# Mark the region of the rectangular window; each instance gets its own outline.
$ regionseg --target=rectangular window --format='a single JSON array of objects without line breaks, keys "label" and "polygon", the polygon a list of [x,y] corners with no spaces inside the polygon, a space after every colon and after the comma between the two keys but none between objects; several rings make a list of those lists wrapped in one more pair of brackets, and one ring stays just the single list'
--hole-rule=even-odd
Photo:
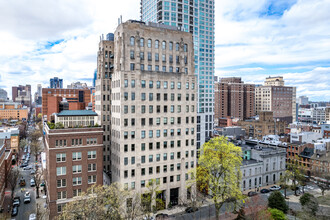
[{"label": "rectangular window", "polygon": [[159,81],[157,81],[156,84],[157,89],[160,89],[161,85],[161,82]]},{"label": "rectangular window", "polygon": [[60,191],[62,192],[57,192],[57,199],[66,199],[67,198],[66,195],[66,191]]},{"label": "rectangular window", "polygon": [[141,80],[141,88],[146,88],[146,81],[145,80]]},{"label": "rectangular window", "polygon": [[80,160],[81,160],[81,152],[73,152],[72,155],[72,159],[73,161]]},{"label": "rectangular window", "polygon": [[72,185],[76,186],[77,185],[81,185],[81,177],[75,177],[73,178],[72,179]]},{"label": "rectangular window", "polygon": [[66,153],[58,153],[60,154],[56,154],[56,161],[59,162],[65,162],[66,160]]},{"label": "rectangular window", "polygon": [[88,184],[91,184],[96,183],[96,175],[90,175],[92,176],[88,176]]},{"label": "rectangular window", "polygon": [[66,167],[58,167],[56,168],[57,174],[57,176],[64,175],[66,175]]},{"label": "rectangular window", "polygon": [[145,93],[141,93],[141,100],[144,101],[146,100],[146,94]]},{"label": "rectangular window", "polygon": [[72,170],[73,174],[80,173],[81,173],[82,169],[82,166],[80,165],[74,165],[73,167],[72,165]]},{"label": "rectangular window", "polygon": [[73,197],[81,196],[82,190],[80,189],[74,189],[73,192]]},{"label": "rectangular window", "polygon": [[146,111],[146,109],[145,105],[142,105],[141,108],[141,113],[145,113]]},{"label": "rectangular window", "polygon": [[96,171],[96,164],[88,164],[88,172],[91,172]]},{"label": "rectangular window", "polygon": [[58,179],[57,182],[57,186],[58,188],[62,187],[66,187],[66,179]]},{"label": "rectangular window", "polygon": [[96,159],[96,151],[88,151],[88,159]]},{"label": "rectangular window", "polygon": [[135,64],[134,63],[130,63],[130,69],[131,71],[135,70]]}]

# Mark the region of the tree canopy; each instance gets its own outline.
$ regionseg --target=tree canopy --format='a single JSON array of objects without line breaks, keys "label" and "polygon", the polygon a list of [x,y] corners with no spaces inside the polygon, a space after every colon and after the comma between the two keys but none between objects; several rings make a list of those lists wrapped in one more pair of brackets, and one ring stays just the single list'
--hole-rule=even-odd
[{"label": "tree canopy", "polygon": [[240,185],[241,179],[241,173],[240,168],[242,160],[241,153],[241,148],[228,141],[228,139],[224,137],[217,137],[204,144],[200,154],[199,163],[196,172],[196,182],[199,189],[210,194],[215,204],[217,220],[219,219],[220,209],[226,200],[232,199],[237,200],[243,199],[243,197]]}]

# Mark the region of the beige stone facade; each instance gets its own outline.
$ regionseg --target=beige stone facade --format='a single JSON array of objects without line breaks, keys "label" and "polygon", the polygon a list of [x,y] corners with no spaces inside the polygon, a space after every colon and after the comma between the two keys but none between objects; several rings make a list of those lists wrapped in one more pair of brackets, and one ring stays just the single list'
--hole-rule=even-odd
[{"label": "beige stone facade", "polygon": [[187,195],[186,181],[189,177],[187,172],[196,166],[196,102],[196,78],[194,71],[192,34],[179,31],[172,27],[167,26],[157,27],[159,24],[147,25],[141,22],[129,21],[119,25],[115,33],[115,69],[112,77],[111,110],[112,132],[111,154],[112,165],[111,169],[113,182],[119,182],[126,188],[136,190],[142,193],[146,190],[147,183],[154,179],[162,192],[161,197],[167,206],[170,202],[175,205]]},{"label": "beige stone facade", "polygon": [[111,165],[110,154],[111,150],[110,145],[110,136],[111,124],[110,117],[111,119],[110,110],[111,83],[111,79],[113,72],[114,46],[114,42],[110,40],[101,40],[99,44],[99,49],[97,59],[97,78],[95,82],[95,111],[98,115],[98,124],[102,126],[104,131],[103,138],[103,143],[104,153],[103,162],[104,170],[109,174],[111,169]]}]

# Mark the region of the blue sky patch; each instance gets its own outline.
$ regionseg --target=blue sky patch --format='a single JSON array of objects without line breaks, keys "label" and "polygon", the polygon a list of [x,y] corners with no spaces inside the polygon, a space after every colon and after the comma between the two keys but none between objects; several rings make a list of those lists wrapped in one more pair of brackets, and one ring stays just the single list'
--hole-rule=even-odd
[{"label": "blue sky patch", "polygon": [[272,1],[267,1],[266,5],[265,3],[264,12],[263,10],[260,14],[260,17],[281,17],[285,11],[290,9],[297,1],[298,0],[270,0]]}]

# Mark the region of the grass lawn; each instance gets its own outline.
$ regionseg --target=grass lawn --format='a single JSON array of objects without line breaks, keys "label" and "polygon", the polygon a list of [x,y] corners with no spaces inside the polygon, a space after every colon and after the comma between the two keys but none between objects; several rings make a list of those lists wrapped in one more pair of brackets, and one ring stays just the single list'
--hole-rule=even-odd
[{"label": "grass lawn", "polygon": [[319,203],[319,204],[326,205],[330,206],[330,195],[327,195],[323,196],[317,197],[317,199]]}]

